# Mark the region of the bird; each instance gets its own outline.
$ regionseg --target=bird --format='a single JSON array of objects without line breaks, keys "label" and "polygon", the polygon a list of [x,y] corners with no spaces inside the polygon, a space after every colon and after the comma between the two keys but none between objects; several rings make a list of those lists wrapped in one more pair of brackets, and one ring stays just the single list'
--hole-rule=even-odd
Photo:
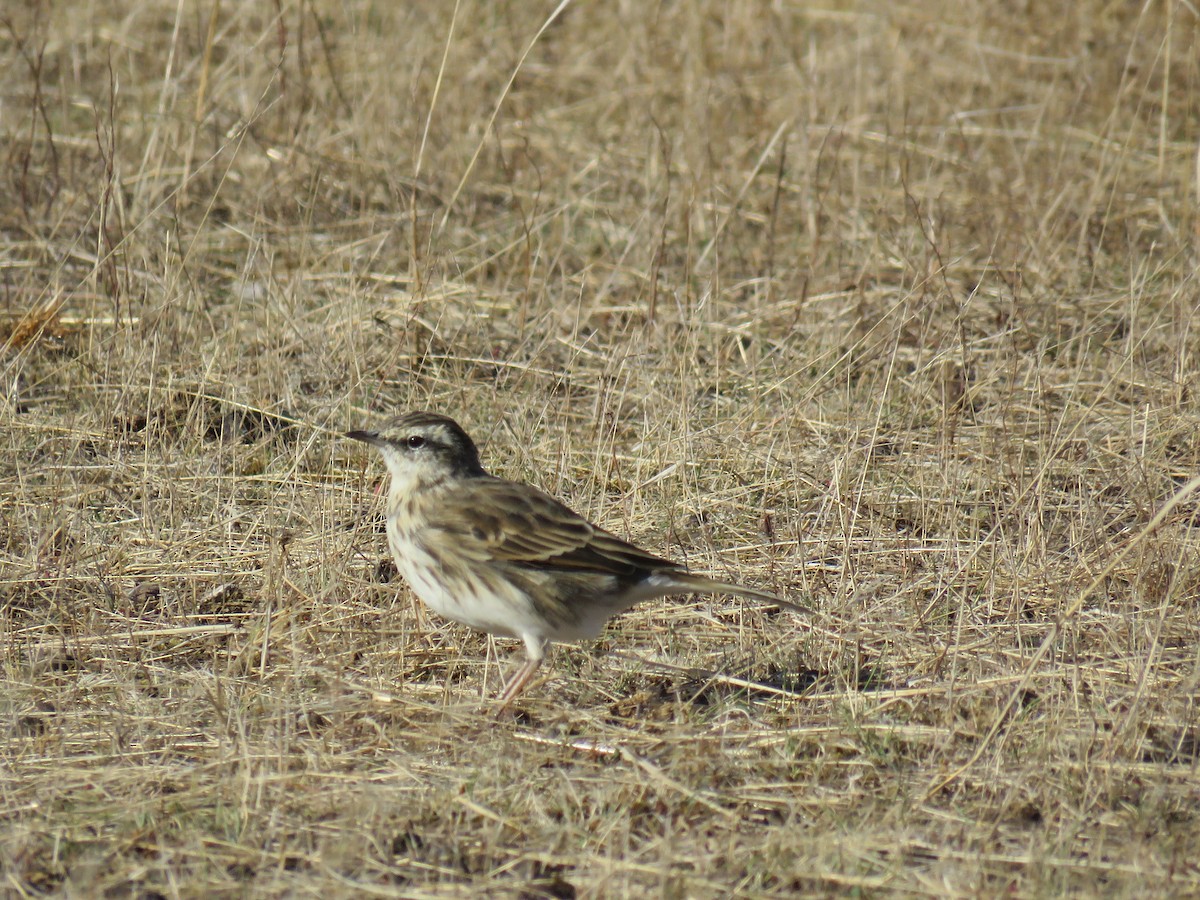
[{"label": "bird", "polygon": [[475,442],[455,420],[436,412],[412,411],[393,418],[377,430],[351,430],[345,436],[378,449],[391,477],[386,504],[386,534],[398,570],[415,594],[428,608],[448,619],[489,634],[517,638],[524,643],[525,661],[499,694],[497,712],[504,712],[529,684],[546,657],[550,643],[597,637],[609,619],[644,601],[668,595],[693,593],[741,595],[806,615],[811,610],[764,591],[687,572],[682,565],[650,553],[587,521],[560,501],[533,486],[493,476],[482,466]]}]

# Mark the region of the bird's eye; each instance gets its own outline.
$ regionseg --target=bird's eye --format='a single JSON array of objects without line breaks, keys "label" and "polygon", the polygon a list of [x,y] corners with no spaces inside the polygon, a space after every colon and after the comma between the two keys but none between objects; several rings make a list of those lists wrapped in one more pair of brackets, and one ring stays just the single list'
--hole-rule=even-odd
[{"label": "bird's eye", "polygon": [[418,449],[424,446],[426,442],[425,438],[423,436],[414,434],[409,436],[407,439],[407,446],[411,449]]}]

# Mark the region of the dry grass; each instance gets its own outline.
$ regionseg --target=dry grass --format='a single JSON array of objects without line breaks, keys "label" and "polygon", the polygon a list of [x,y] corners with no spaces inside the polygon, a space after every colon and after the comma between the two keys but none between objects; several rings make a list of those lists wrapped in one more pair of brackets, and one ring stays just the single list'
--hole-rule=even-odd
[{"label": "dry grass", "polygon": [[[1199,892],[1200,555],[1194,531],[1200,452],[1199,216],[1200,32],[1192,3],[574,4],[533,41],[549,5],[445,3],[52,4],[30,0],[0,18],[0,123],[4,151],[0,305],[0,627],[4,628],[0,872],[7,895],[137,896],[751,896],[893,892],[944,896],[1183,895]],[[511,649],[417,612],[383,561],[377,461],[336,433],[414,406],[448,411],[475,432],[494,471],[536,482],[615,530],[701,569],[780,591],[821,611],[812,623],[732,601],[651,604],[617,620],[597,644],[562,648],[513,723],[483,715]]]}]

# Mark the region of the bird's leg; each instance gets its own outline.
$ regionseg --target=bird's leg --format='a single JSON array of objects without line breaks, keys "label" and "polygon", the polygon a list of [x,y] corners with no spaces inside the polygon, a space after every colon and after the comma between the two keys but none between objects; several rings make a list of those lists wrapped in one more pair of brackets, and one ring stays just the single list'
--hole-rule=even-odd
[{"label": "bird's leg", "polygon": [[544,660],[546,653],[546,641],[533,635],[525,635],[524,640],[526,647],[526,660],[499,696],[499,705],[496,710],[497,715],[503,714],[520,693],[524,690]]}]

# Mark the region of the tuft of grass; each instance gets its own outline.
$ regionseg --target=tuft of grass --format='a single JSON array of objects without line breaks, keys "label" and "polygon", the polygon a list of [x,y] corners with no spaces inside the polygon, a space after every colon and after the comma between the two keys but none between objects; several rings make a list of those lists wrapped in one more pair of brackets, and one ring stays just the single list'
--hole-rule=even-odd
[{"label": "tuft of grass", "polygon": [[[1088,3],[1051,11],[1014,4],[566,6],[554,19],[526,4],[214,4],[203,10],[153,0],[91,8],[29,3],[0,15],[3,193],[0,209],[0,729],[0,869],[12,893],[114,896],[739,896],[855,893],[1182,896],[1200,891],[1195,804],[1200,567],[1194,531],[1200,451],[1196,337],[1198,30],[1189,7]],[[612,530],[700,569],[786,593],[820,612],[810,621],[727,600],[649,604],[615,621],[600,641],[561,648],[511,723],[486,716],[511,649],[418,610],[385,557],[378,464],[338,434],[416,406],[452,413],[477,437],[493,470],[538,484]]]}]

